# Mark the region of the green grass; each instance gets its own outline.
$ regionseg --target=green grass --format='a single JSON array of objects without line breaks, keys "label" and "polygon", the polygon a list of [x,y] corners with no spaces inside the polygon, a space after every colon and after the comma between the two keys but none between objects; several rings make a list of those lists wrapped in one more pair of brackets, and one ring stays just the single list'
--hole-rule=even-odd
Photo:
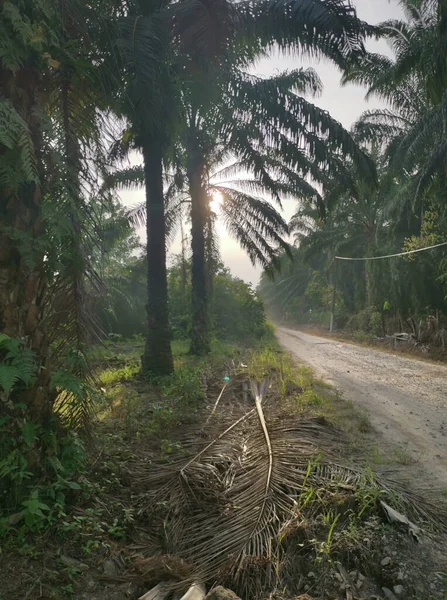
[{"label": "green grass", "polygon": [[[233,361],[241,355],[242,350],[237,344],[213,340],[211,353],[205,357],[197,357],[189,355],[189,342],[185,340],[175,340],[172,344],[175,367],[174,374],[157,378],[149,382],[140,375],[140,361],[135,359],[135,349],[128,341],[119,341],[113,344],[113,355],[115,359],[111,361],[110,346],[91,352],[98,358],[96,378],[103,392],[104,400],[99,412],[100,429],[106,436],[105,440],[107,444],[121,443],[126,440],[148,441],[152,448],[158,446],[162,455],[167,456],[179,450],[175,440],[175,431],[182,421],[193,419],[205,400],[208,382],[226,373]],[[113,362],[117,363],[117,356],[120,362],[114,366]]]},{"label": "green grass", "polygon": [[99,383],[103,386],[110,386],[123,381],[127,381],[133,378],[140,371],[140,367],[139,363],[132,363],[120,368],[108,368],[100,372],[99,376],[97,378]]},{"label": "green grass", "polygon": [[261,349],[255,349],[251,351],[247,365],[247,376],[259,381],[266,377],[270,379],[283,400],[287,400],[291,408],[319,413],[323,406],[327,405],[327,398],[319,391],[325,389],[327,385],[314,378],[312,370],[307,366],[295,363],[289,354],[279,349],[279,345],[275,344]]}]

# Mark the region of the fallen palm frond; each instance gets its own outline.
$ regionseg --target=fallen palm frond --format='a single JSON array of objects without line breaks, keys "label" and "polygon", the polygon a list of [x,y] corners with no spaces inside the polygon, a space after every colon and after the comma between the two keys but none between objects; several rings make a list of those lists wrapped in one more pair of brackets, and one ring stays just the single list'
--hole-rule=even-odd
[{"label": "fallen palm frond", "polygon": [[149,511],[154,515],[156,506],[162,506],[164,513],[164,530],[168,551],[180,557],[192,566],[192,573],[181,583],[216,582],[228,585],[243,597],[258,597],[266,590],[273,590],[281,581],[281,566],[285,555],[283,542],[292,523],[300,523],[313,514],[321,513],[322,506],[341,494],[347,495],[356,503],[356,491],[359,486],[371,486],[374,490],[372,496],[384,498],[395,496],[394,489],[374,480],[368,472],[340,464],[340,450],[344,446],[339,431],[328,424],[324,418],[284,414],[274,402],[267,403],[268,383],[265,379],[259,387],[251,381],[251,389],[256,408],[244,412],[236,419],[233,409],[230,423],[222,408],[217,423],[215,418],[200,429],[201,436],[190,455],[175,463],[156,466],[141,481],[151,490]]}]

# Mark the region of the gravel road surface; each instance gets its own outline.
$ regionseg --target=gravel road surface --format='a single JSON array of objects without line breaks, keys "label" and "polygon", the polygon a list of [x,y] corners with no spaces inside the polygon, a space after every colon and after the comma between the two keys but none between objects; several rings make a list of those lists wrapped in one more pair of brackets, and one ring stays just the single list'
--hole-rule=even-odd
[{"label": "gravel road surface", "polygon": [[418,467],[411,472],[414,477],[426,476],[427,482],[443,490],[447,489],[447,366],[406,358],[364,347],[332,340],[281,327],[277,329],[277,336],[282,346],[311,367],[317,375],[335,386],[348,399],[368,412],[379,443],[384,440],[392,445],[387,447],[403,447]]}]

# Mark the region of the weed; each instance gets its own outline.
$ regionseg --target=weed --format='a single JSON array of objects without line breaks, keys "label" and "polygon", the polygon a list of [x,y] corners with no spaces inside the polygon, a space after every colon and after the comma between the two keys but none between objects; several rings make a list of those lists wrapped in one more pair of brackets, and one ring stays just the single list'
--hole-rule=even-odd
[{"label": "weed", "polygon": [[308,369],[305,367],[296,367],[288,355],[271,346],[268,346],[260,351],[255,351],[251,353],[248,363],[247,369],[247,373],[249,377],[259,381],[266,377],[275,380],[276,386],[281,393],[282,397],[286,397],[291,386],[298,386],[302,387],[307,381]]},{"label": "weed", "polygon": [[400,446],[393,449],[392,454],[392,459],[399,464],[404,465],[410,465],[415,463],[416,461],[408,449],[407,444],[403,447]]},{"label": "weed", "polygon": [[358,484],[355,492],[355,496],[359,509],[357,515],[359,519],[362,515],[373,509],[377,504],[378,497],[384,493],[384,492],[377,484],[374,479],[374,474],[370,468],[363,476],[361,481]]},{"label": "weed", "polygon": [[298,401],[302,409],[306,407],[320,407],[325,403],[325,399],[314,391],[313,389],[305,389],[298,397]]},{"label": "weed", "polygon": [[320,547],[320,551],[321,555],[325,556],[329,560],[330,560],[332,545],[332,540],[335,527],[341,515],[336,513],[335,517],[331,512],[330,517],[332,520],[327,536],[326,540],[322,543]]},{"label": "weed", "polygon": [[203,401],[205,397],[205,389],[203,373],[199,365],[195,367],[185,367],[177,369],[173,374],[159,379],[157,383],[163,396],[176,398],[184,404],[195,404],[200,401]]},{"label": "weed", "polygon": [[131,379],[139,372],[140,368],[139,364],[131,363],[121,368],[115,369],[107,369],[101,372],[98,377],[98,381],[104,386],[110,386],[120,382],[127,381]]},{"label": "weed", "polygon": [[113,333],[109,333],[108,337],[110,341],[110,342],[115,343],[120,342],[123,340],[123,336],[121,334]]},{"label": "weed", "polygon": [[163,439],[160,446],[161,458],[168,458],[172,455],[182,450],[182,445],[180,442],[167,439]]},{"label": "weed", "polygon": [[108,528],[107,532],[113,537],[118,540],[123,539],[126,535],[126,527],[122,525],[120,525],[119,519],[115,518],[111,527]]},{"label": "weed", "polygon": [[370,459],[373,464],[391,465],[397,463],[403,465],[409,465],[414,464],[416,460],[409,451],[407,445],[394,447],[390,452],[387,448],[386,453],[381,452],[380,448],[376,445],[371,447],[370,455]]}]

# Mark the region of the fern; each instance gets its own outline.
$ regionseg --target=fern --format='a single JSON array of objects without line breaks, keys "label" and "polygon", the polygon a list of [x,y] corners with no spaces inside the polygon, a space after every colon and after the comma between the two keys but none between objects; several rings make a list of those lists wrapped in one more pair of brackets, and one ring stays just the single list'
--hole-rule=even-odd
[{"label": "fern", "polygon": [[26,181],[38,183],[39,179],[32,140],[27,126],[20,130],[17,138],[18,146],[20,150],[21,165]]},{"label": "fern", "polygon": [[18,34],[24,44],[28,44],[33,36],[33,28],[28,18],[27,18],[21,14],[19,9],[11,2],[6,2],[3,6],[3,15],[10,23],[14,32]]},{"label": "fern", "polygon": [[53,389],[60,391],[64,391],[69,393],[79,399],[83,398],[84,392],[84,383],[79,377],[67,370],[59,370],[52,373],[51,381],[51,385]]},{"label": "fern", "polygon": [[15,384],[20,380],[20,372],[19,368],[13,365],[3,364],[0,367],[0,385],[8,397],[10,393]]},{"label": "fern", "polygon": [[12,338],[2,333],[0,336],[0,356],[2,360],[2,364],[0,364],[0,385],[8,399],[9,395],[20,382],[26,386],[29,385],[33,377],[36,373],[37,367],[34,353],[29,349],[24,347],[22,340],[16,338]]}]

